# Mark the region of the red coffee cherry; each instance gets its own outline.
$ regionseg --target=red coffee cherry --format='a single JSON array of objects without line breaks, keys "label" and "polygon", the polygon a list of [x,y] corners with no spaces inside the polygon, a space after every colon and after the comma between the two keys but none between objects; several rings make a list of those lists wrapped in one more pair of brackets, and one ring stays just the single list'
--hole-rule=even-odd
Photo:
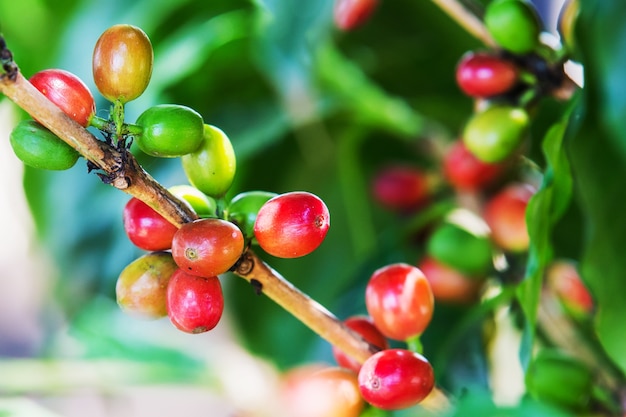
[{"label": "red coffee cherry", "polygon": [[29,80],[31,84],[72,119],[84,127],[88,126],[92,117],[95,113],[96,108],[94,99],[89,89],[83,81],[75,75],[67,71],[59,69],[48,69],[35,73]]},{"label": "red coffee cherry", "polygon": [[431,365],[423,356],[417,353],[402,349],[389,349],[378,352],[366,360],[359,372],[358,379],[360,391],[365,401],[376,407],[387,410],[396,410],[411,407],[421,402],[432,390],[434,386],[434,373]]},{"label": "red coffee cherry", "polygon": [[330,215],[328,209],[323,201],[315,195],[307,192],[288,192],[269,199],[259,210],[254,226],[254,234],[260,247],[271,255],[283,258],[294,258],[306,255],[315,250],[324,240],[330,225]]},{"label": "red coffee cherry", "polygon": [[417,168],[408,166],[398,166],[386,167],[378,172],[373,181],[373,193],[375,200],[385,207],[394,210],[406,211],[414,209],[426,200],[429,194],[429,187],[427,178],[424,172]]},{"label": "red coffee cherry", "polygon": [[151,43],[147,35],[138,27],[126,24],[117,24],[104,31],[96,43],[93,54],[92,67],[95,84],[102,95],[110,101],[120,100],[123,104],[139,97],[145,90],[151,78],[153,63],[153,51]]},{"label": "red coffee cherry", "polygon": [[457,83],[463,92],[469,96],[485,98],[506,93],[517,83],[518,77],[518,68],[511,62],[485,52],[468,52],[461,59],[457,66],[456,75],[456,79]]},{"label": "red coffee cherry", "polygon": [[476,301],[483,280],[467,276],[459,271],[440,262],[431,257],[425,256],[417,266],[425,275],[430,285],[435,301],[438,302],[460,304],[466,304]]},{"label": "red coffee cherry", "polygon": [[201,277],[189,274],[179,268],[173,274],[168,285],[166,302],[168,315],[171,321],[179,330],[189,333],[200,333],[208,331],[214,328],[220,320],[224,309],[224,299],[220,281],[217,276]]},{"label": "red coffee cherry", "polygon": [[[385,337],[375,325],[370,317],[364,316],[352,316],[345,320],[344,324],[351,329],[360,334],[363,339],[372,345],[377,347],[381,350],[387,349],[389,347],[389,343]],[[336,362],[340,366],[358,372],[361,367],[361,363],[346,354],[337,347],[333,345],[332,348],[332,352]]]},{"label": "red coffee cherry", "polygon": [[335,24],[339,29],[349,31],[365,23],[370,18],[378,4],[378,0],[336,0],[334,8],[334,18]]},{"label": "red coffee cherry", "polygon": [[169,252],[153,252],[144,255],[130,263],[119,275],[116,285],[116,295],[117,303],[125,313],[141,317],[155,319],[167,316],[166,299],[167,287],[171,276],[178,268]]},{"label": "red coffee cherry", "polygon": [[365,301],[367,310],[377,328],[387,337],[397,340],[404,340],[421,335],[431,321],[434,308],[434,297],[428,281],[422,272],[417,267],[402,263],[397,263],[380,268],[373,273],[366,287]]},{"label": "red coffee cherry", "polygon": [[195,275],[207,277],[219,275],[227,271],[235,264],[242,254],[244,249],[244,241],[243,234],[237,226],[230,222],[220,219],[206,218],[187,223],[180,228],[173,237],[172,246],[172,252],[174,259],[180,268],[187,272]]},{"label": "red coffee cherry", "polygon": [[133,196],[126,204],[123,211],[123,222],[126,233],[133,244],[142,249],[149,251],[158,251],[170,249],[174,235],[178,229],[166,219],[146,204]]},{"label": "red coffee cherry", "polygon": [[591,313],[594,308],[594,301],[590,293],[581,278],[576,265],[573,261],[560,259],[553,262],[547,270],[546,277],[546,283],[556,294],[567,310],[579,316],[583,317]]},{"label": "red coffee cherry", "polygon": [[491,231],[491,236],[493,241],[504,250],[515,252],[521,252],[527,250],[529,245],[529,238],[526,220],[526,209],[529,201],[535,192],[534,188],[526,184],[521,184],[517,183],[508,186],[490,199],[486,204],[483,215],[485,220]]},{"label": "red coffee cherry", "polygon": [[443,159],[443,172],[447,180],[455,189],[462,190],[479,190],[484,188],[494,181],[500,175],[504,169],[504,164],[500,163],[487,163],[480,160],[470,152],[461,140],[457,140],[449,148]]}]

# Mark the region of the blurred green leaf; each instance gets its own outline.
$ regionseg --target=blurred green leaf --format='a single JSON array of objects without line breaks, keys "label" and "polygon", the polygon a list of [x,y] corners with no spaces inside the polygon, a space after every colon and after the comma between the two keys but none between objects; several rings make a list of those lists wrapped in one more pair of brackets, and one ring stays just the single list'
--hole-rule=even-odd
[{"label": "blurred green leaf", "polygon": [[[618,0],[601,1],[589,0],[581,2],[581,15],[576,27],[585,73],[584,101],[577,116],[583,120],[580,129],[568,143],[578,200],[585,217],[584,249],[581,262],[581,274],[591,291],[597,303],[595,326],[598,337],[605,350],[622,372],[626,372],[626,324],[623,319],[626,315],[626,305],[623,301],[624,277],[626,273],[626,259],[621,251],[626,245],[626,218],[623,214],[623,191],[626,174],[626,136],[623,127],[623,111],[626,107],[626,95],[619,93],[625,85],[622,77],[615,78],[617,73],[623,70],[623,57],[626,52],[623,40],[619,35],[624,29],[623,21],[626,17],[626,4]],[[622,120],[621,126],[618,130],[618,117]]]}]

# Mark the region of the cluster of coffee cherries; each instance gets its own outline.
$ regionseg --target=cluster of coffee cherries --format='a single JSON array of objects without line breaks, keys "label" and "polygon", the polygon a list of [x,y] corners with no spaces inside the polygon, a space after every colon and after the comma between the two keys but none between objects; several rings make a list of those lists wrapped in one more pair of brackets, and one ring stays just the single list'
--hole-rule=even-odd
[{"label": "cluster of coffee cherries", "polygon": [[[428,360],[420,353],[419,339],[430,323],[434,310],[434,299],[429,282],[422,271],[415,266],[404,263],[394,263],[382,267],[374,271],[369,278],[365,292],[366,314],[351,316],[344,320],[345,325],[379,350],[361,363],[349,356],[338,347],[333,346],[332,351],[337,366],[321,365],[307,365],[292,369],[285,375],[281,398],[287,415],[294,417],[317,417],[335,415],[347,417],[358,417],[367,403],[379,409],[390,410],[405,409],[421,403],[432,391],[435,385],[434,371]],[[390,339],[400,344],[404,343],[405,347],[390,347]]]},{"label": "cluster of coffee cherries", "polygon": [[[224,303],[219,276],[233,268],[249,245],[256,244],[273,256],[291,258],[303,256],[315,250],[323,241],[330,225],[328,209],[320,198],[310,193],[297,191],[281,194],[259,191],[242,192],[227,202],[224,197],[232,184],[236,169],[235,154],[230,139],[222,130],[206,123],[198,112],[188,107],[176,104],[162,104],[147,108],[132,125],[124,120],[124,105],[140,96],[148,86],[153,66],[153,50],[149,38],[139,27],[120,23],[102,32],[94,48],[92,64],[94,81],[100,93],[112,103],[108,119],[98,118],[93,96],[83,81],[70,72],[58,69],[49,69],[37,73],[30,78],[30,83],[68,116],[83,127],[95,127],[102,133],[104,141],[118,150],[122,156],[127,155],[132,139],[144,153],[154,157],[171,158],[179,157],[189,183],[171,186],[168,191],[196,214],[198,219],[177,228],[146,203],[134,197],[129,200],[123,209],[123,224],[130,241],[140,248],[148,252],[128,265],[120,274],[116,287],[117,300],[122,309],[131,314],[151,318],[169,317],[172,323],[182,331],[193,333],[208,331],[216,326],[222,315]],[[16,155],[27,165],[42,169],[55,170],[70,169],[80,156],[77,151],[35,120],[24,120],[17,125],[11,135],[11,144]],[[105,173],[100,175],[105,181],[109,178]],[[96,168],[88,162],[89,169]]]}]

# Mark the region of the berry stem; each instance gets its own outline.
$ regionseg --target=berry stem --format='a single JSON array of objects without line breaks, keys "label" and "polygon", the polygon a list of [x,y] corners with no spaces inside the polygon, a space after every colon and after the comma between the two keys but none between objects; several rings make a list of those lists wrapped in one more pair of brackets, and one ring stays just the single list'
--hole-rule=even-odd
[{"label": "berry stem", "polygon": [[467,8],[458,0],[433,0],[433,3],[441,9],[469,33],[476,38],[489,47],[495,47],[496,43],[495,42],[487,30],[481,19],[479,18]]}]

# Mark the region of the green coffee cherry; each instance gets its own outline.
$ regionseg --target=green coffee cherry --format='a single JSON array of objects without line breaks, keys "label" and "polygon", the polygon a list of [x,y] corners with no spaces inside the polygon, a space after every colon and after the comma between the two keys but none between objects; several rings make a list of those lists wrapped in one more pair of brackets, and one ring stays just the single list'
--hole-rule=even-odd
[{"label": "green coffee cherry", "polygon": [[227,220],[237,224],[242,231],[245,238],[254,238],[254,226],[259,209],[269,200],[278,194],[265,191],[248,191],[237,195],[231,200],[225,211]]},{"label": "green coffee cherry", "polygon": [[492,246],[489,240],[486,236],[479,236],[475,235],[455,224],[449,223],[442,223],[433,233],[430,237],[427,243],[427,253],[438,261],[448,266],[466,274],[471,277],[482,278],[492,268]]},{"label": "green coffee cherry", "polygon": [[589,368],[580,362],[556,350],[550,349],[543,349],[531,363],[526,373],[525,381],[529,394],[539,400],[559,406],[578,410],[582,410],[588,407],[593,386],[593,375]]},{"label": "green coffee cherry", "polygon": [[463,141],[469,151],[482,161],[488,163],[495,163],[504,160],[516,150],[522,142],[528,130],[530,120],[526,111],[521,108],[510,106],[494,106],[472,116],[466,125],[463,132]]},{"label": "green coffee cherry", "polygon": [[220,198],[227,192],[233,181],[236,169],[236,160],[234,150],[229,139],[223,131],[216,127],[204,124],[204,138],[203,142],[198,150],[182,157],[182,164],[186,175],[190,183],[205,194],[215,198]]},{"label": "green coffee cherry", "polygon": [[516,54],[526,54],[532,52],[539,44],[539,37],[541,30],[541,21],[535,9],[532,4],[524,0],[494,0],[487,6],[484,17],[485,27],[499,46]]},{"label": "green coffee cherry", "polygon": [[34,120],[23,120],[15,127],[10,136],[10,143],[16,156],[25,164],[34,168],[52,170],[65,170],[74,166],[78,159],[79,153],[49,130]]},{"label": "green coffee cherry", "polygon": [[198,112],[186,106],[171,104],[164,104],[151,107],[142,113],[135,123],[143,128],[142,134],[136,137],[137,144],[142,151],[149,155],[159,157],[178,157],[196,151],[202,144],[204,132],[204,125],[202,117]]},{"label": "green coffee cherry", "polygon": [[169,187],[168,190],[170,192],[175,196],[187,203],[199,217],[214,217],[216,214],[217,205],[214,199],[206,195],[191,185],[182,184]]}]

